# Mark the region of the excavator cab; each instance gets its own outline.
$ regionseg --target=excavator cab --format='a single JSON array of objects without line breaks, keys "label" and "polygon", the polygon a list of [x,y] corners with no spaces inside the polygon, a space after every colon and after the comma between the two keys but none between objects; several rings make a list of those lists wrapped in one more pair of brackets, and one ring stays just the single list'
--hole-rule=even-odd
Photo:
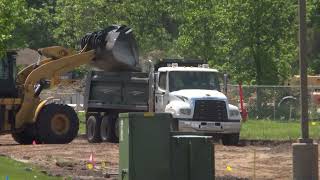
[{"label": "excavator cab", "polygon": [[13,98],[17,96],[16,79],[16,73],[17,75],[16,68],[16,52],[12,51],[8,51],[4,57],[0,58],[0,98]]}]

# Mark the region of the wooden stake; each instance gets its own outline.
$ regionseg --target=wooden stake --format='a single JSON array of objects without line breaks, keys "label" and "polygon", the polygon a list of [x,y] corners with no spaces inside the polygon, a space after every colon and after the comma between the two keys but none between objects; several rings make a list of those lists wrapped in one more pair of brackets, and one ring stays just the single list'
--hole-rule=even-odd
[{"label": "wooden stake", "polygon": [[253,161],[253,180],[256,180],[256,151],[254,148],[253,156],[254,154]]}]

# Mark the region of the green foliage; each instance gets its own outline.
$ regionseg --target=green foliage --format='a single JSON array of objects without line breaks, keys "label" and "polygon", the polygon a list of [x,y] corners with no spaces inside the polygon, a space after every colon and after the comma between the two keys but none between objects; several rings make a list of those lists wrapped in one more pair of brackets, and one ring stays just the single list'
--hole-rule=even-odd
[{"label": "green foliage", "polygon": [[180,35],[177,41],[177,48],[181,54],[197,58],[203,59],[208,61],[211,60],[215,64],[220,64],[220,65],[224,63],[224,58],[222,58],[230,49],[228,45],[232,40],[226,32],[229,26],[228,21],[227,15],[225,7],[226,3],[223,1],[215,0],[217,1],[210,1],[186,1],[182,6],[183,8],[182,15],[184,18],[183,23],[179,29]]},{"label": "green foliage", "polygon": [[[1,0],[0,3],[0,56],[4,54],[2,53],[8,48],[12,48],[22,46],[21,41],[19,41],[19,37],[15,36],[14,37],[14,32],[19,24],[24,24],[24,20],[27,15],[26,3],[22,0]],[[20,43],[10,43],[14,41],[18,42]]]},{"label": "green foliage", "polygon": [[38,1],[32,1],[28,2],[30,15],[26,21],[27,21],[27,25],[26,27],[22,29],[21,34],[22,33],[26,36],[25,38],[27,42],[29,47],[33,49],[55,45],[55,40],[53,36],[53,31],[57,24],[54,20],[53,18],[55,14],[55,1],[49,0],[44,0],[46,1],[41,1],[41,5]]},{"label": "green foliage", "polygon": [[79,39],[85,35],[88,32],[102,29],[113,24],[124,24],[128,25],[134,29],[137,41],[143,52],[147,52],[154,49],[170,49],[172,42],[172,36],[177,36],[177,29],[175,26],[175,19],[171,15],[174,6],[170,6],[170,1],[160,1],[160,2],[145,0],[136,1],[128,0],[121,1],[99,0],[90,0],[86,1],[72,0],[58,0],[57,3],[55,20],[59,26],[54,31],[55,38],[62,44],[73,47],[78,44]]},{"label": "green foliage", "polygon": [[86,132],[86,123],[85,112],[78,112],[77,115],[78,113],[79,122],[80,120],[79,130],[79,134],[85,134]]},{"label": "green foliage", "polygon": [[87,73],[88,73],[88,69],[90,69],[87,65],[83,65],[81,66],[76,68],[72,71],[73,73],[74,78],[84,78]]},{"label": "green foliage", "polygon": [[308,16],[308,28],[309,26],[308,33],[308,46],[309,52],[308,50],[309,64],[309,70],[310,74],[320,74],[320,42],[320,4],[318,0],[313,0],[315,1],[311,1],[307,4]]},{"label": "green foliage", "polygon": [[170,50],[173,46],[173,41],[178,35],[178,21],[179,21],[177,13],[175,12],[179,6],[174,1],[166,0],[158,1],[142,0],[138,1],[132,0],[125,0],[118,4],[117,9],[121,11],[120,16],[118,16],[118,21],[129,24],[135,31],[136,37],[143,52],[151,51],[155,49],[164,50]]},{"label": "green foliage", "polygon": [[[142,0],[49,0],[1,0],[0,5],[0,51],[7,48],[28,46],[35,49],[56,44],[79,49],[79,39],[89,32],[102,29],[113,24],[126,24],[133,28],[140,48],[141,55],[157,50],[163,51],[166,56],[204,59],[212,66],[230,74],[234,82],[242,81],[246,84],[277,84],[281,83],[292,75],[298,73],[297,40],[297,2],[289,0],[276,1],[272,0],[260,0],[256,1],[248,0],[231,0],[227,1],[213,0],[162,0],[158,1]],[[320,4],[318,0],[308,1],[308,20],[310,48],[309,56],[310,62],[310,72],[319,74],[320,70],[318,63],[320,46],[319,42],[320,38]]]},{"label": "green foliage", "polygon": [[88,32],[102,29],[111,24],[114,24],[114,19],[112,19],[113,9],[107,1],[103,0],[88,0],[84,1],[78,0],[56,0],[56,13],[54,19],[58,25],[54,30],[53,34],[55,38],[61,45],[65,45],[71,47],[76,47],[79,43],[80,38],[84,36]]},{"label": "green foliage", "polygon": [[[230,10],[234,13],[231,18],[234,20],[231,23],[232,30],[230,33],[234,35],[236,40],[231,52],[235,54],[230,60],[233,61],[242,60],[242,62],[237,65],[251,69],[255,69],[255,80],[258,85],[265,84],[277,84],[279,81],[284,80],[290,75],[291,63],[296,59],[296,36],[295,36],[297,28],[295,20],[296,16],[296,6],[290,1],[261,0],[257,3],[249,0],[244,2],[234,1],[230,6]],[[243,63],[248,61],[251,63]]]},{"label": "green foliage", "polygon": [[258,84],[275,84],[286,79],[290,74],[291,64],[296,58],[296,24],[295,20],[296,14],[296,6],[290,1],[259,0],[259,2],[248,0],[242,1],[234,0],[232,1],[206,1],[206,4],[201,1],[189,1],[185,5],[186,9],[184,13],[185,21],[181,28],[181,33],[178,40],[179,46],[182,53],[208,60],[213,65],[219,66],[219,68],[232,74],[235,80],[251,82],[253,79]]},{"label": "green foliage", "polygon": [[320,2],[317,0],[311,0],[313,1],[308,1],[307,5],[308,17],[308,23],[309,27],[313,27],[318,28],[320,27]]}]

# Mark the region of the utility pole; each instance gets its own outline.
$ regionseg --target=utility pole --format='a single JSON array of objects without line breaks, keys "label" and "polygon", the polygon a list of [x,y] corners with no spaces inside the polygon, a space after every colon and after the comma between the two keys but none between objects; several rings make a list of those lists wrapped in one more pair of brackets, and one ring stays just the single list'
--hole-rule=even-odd
[{"label": "utility pole", "polygon": [[299,53],[300,75],[300,92],[301,126],[301,137],[298,142],[292,145],[293,149],[293,180],[304,180],[308,179],[313,180],[318,180],[318,144],[313,143],[313,140],[309,138],[308,101],[308,87],[307,68],[308,68],[306,52],[307,51],[306,34],[307,30],[306,21],[306,0],[299,0]]},{"label": "utility pole", "polygon": [[301,137],[300,142],[302,141],[304,142],[309,140],[309,136],[308,117],[308,85],[307,70],[308,66],[306,58],[306,33],[307,29],[306,24],[306,1],[304,0],[299,0],[299,53],[300,75],[300,97],[301,119]]}]

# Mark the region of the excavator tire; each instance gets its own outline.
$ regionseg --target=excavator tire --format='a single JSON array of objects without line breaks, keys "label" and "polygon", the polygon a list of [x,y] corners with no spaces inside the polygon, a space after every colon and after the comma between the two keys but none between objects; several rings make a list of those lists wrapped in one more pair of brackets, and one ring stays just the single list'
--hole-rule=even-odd
[{"label": "excavator tire", "polygon": [[37,139],[36,130],[34,125],[28,125],[21,131],[17,132],[13,132],[12,135],[13,138],[17,143],[26,145],[31,144],[32,144],[34,140],[37,143],[39,143],[39,140]]},{"label": "excavator tire", "polygon": [[79,128],[79,120],[77,115],[75,111],[72,107],[66,105],[60,104],[47,104],[40,112],[36,124],[40,142],[46,144],[64,144],[69,143],[77,136]]},{"label": "excavator tire", "polygon": [[88,142],[93,143],[98,143],[102,142],[101,138],[100,133],[101,117],[92,115],[87,119],[86,124],[86,134]]}]

